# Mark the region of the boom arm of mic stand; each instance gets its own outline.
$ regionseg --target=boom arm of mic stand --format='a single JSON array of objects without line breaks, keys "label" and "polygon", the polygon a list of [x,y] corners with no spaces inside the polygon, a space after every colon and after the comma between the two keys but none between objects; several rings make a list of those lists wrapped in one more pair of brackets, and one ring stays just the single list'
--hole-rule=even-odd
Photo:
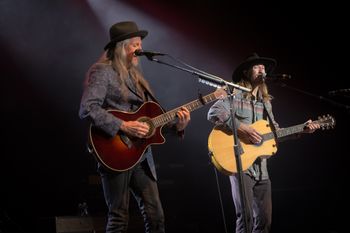
[{"label": "boom arm of mic stand", "polygon": [[350,114],[350,106],[348,105],[343,104],[335,101],[328,98],[311,93],[294,87],[289,86],[284,83],[280,83],[279,86],[304,94],[320,100],[332,105],[333,106],[337,107],[344,110],[347,114]]},{"label": "boom arm of mic stand", "polygon": [[198,72],[185,68],[175,65],[167,63],[163,61],[153,58],[149,59],[149,60],[162,64],[178,69],[185,71],[194,75],[196,75],[209,82],[214,83],[220,86],[230,86],[235,88],[246,92],[250,92],[251,90],[251,89],[235,84],[231,82],[227,82],[227,81],[219,77],[212,75],[202,73]]}]

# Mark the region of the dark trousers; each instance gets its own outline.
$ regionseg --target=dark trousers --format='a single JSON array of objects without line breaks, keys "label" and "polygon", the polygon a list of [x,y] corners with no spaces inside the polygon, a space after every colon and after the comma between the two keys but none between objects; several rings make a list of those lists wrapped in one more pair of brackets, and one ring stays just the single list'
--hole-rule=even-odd
[{"label": "dark trousers", "polygon": [[[271,181],[269,180],[256,181],[253,178],[246,174],[243,174],[244,183],[245,185],[246,207],[248,219],[248,223],[250,227],[252,233],[267,233],[270,231],[272,218],[272,209],[271,186]],[[232,190],[232,194],[235,206],[236,212],[236,233],[246,233],[244,219],[242,212],[242,206],[239,189],[238,177],[234,176],[230,176],[231,186]]]},{"label": "dark trousers", "polygon": [[105,172],[101,172],[102,183],[103,187],[104,195],[108,208],[108,221],[106,229],[106,233],[122,233],[127,232],[129,214],[128,210],[129,206],[130,193],[134,196],[137,201],[139,208],[144,219],[146,233],[161,233],[165,232],[164,227],[164,215],[159,196],[157,184],[155,180],[152,177],[146,161],[145,161],[130,170],[116,174]]}]

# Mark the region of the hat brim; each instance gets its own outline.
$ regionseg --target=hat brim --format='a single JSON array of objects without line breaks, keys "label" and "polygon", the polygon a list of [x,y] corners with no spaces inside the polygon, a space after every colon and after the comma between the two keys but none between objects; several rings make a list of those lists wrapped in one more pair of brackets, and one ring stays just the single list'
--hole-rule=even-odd
[{"label": "hat brim", "polygon": [[277,64],[276,60],[271,58],[261,57],[253,60],[244,62],[239,65],[235,70],[233,73],[232,78],[233,82],[238,82],[244,76],[243,71],[249,69],[251,66],[259,64],[263,64],[265,66],[265,70],[267,74],[271,73],[275,68]]},{"label": "hat brim", "polygon": [[125,40],[130,38],[137,37],[141,37],[141,39],[143,39],[148,35],[148,31],[143,30],[139,30],[141,31],[138,31],[122,35],[109,42],[104,48],[104,50],[106,50],[114,46],[117,42]]}]

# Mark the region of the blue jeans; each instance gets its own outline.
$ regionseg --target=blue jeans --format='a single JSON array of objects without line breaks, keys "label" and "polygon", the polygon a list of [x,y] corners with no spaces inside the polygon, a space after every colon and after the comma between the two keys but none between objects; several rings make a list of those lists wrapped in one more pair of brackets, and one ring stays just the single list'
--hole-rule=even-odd
[{"label": "blue jeans", "polygon": [[127,171],[119,173],[100,172],[102,180],[104,195],[108,209],[108,220],[106,229],[106,233],[123,233],[127,231],[129,215],[128,211],[129,205],[130,193],[132,193],[136,200],[144,220],[145,228],[146,233],[165,233],[164,224],[164,215],[159,196],[157,184],[151,174],[146,160]]},{"label": "blue jeans", "polygon": [[[257,181],[245,173],[243,176],[245,187],[246,202],[248,221],[252,233],[267,233],[270,231],[272,218],[272,208],[271,187],[271,183],[270,179],[266,180]],[[232,191],[232,196],[234,201],[236,213],[236,233],[246,233],[245,228],[244,217],[242,214],[242,206],[239,189],[238,177],[234,176],[230,176],[231,185]]]}]

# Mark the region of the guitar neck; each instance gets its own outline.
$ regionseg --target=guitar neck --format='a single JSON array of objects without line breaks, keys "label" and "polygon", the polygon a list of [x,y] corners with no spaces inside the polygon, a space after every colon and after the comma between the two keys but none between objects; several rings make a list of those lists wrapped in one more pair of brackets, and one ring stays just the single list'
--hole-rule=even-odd
[{"label": "guitar neck", "polygon": [[[286,128],[280,129],[276,131],[277,138],[279,138],[302,132],[305,128],[305,123],[304,123],[302,124],[301,124],[293,126]],[[324,129],[324,127],[333,127],[335,124],[334,118],[329,116],[328,117],[324,117],[323,119],[316,120],[312,122],[318,124],[319,124],[322,129]]]},{"label": "guitar neck", "polygon": [[208,103],[215,101],[217,98],[214,91],[214,93],[209,94],[201,98],[188,103],[184,105],[169,111],[154,118],[152,120],[156,128],[157,127],[158,127],[166,124],[172,121],[176,118],[176,113],[183,107],[187,108],[190,112],[191,112],[202,107]]},{"label": "guitar neck", "polygon": [[[285,128],[279,129],[274,132],[270,132],[262,136],[267,140],[276,137],[277,139],[280,138],[299,133],[303,132],[305,128],[306,124],[304,122],[303,124],[299,124],[297,125]],[[333,128],[335,124],[335,119],[332,117],[328,115],[327,117],[324,116],[318,120],[312,122],[319,125],[321,129],[326,129]]]},{"label": "guitar neck", "polygon": [[294,134],[301,133],[303,130],[304,132],[305,124],[300,124],[298,125],[297,125],[281,129],[277,130],[276,133],[277,138],[280,138],[288,136]]}]

